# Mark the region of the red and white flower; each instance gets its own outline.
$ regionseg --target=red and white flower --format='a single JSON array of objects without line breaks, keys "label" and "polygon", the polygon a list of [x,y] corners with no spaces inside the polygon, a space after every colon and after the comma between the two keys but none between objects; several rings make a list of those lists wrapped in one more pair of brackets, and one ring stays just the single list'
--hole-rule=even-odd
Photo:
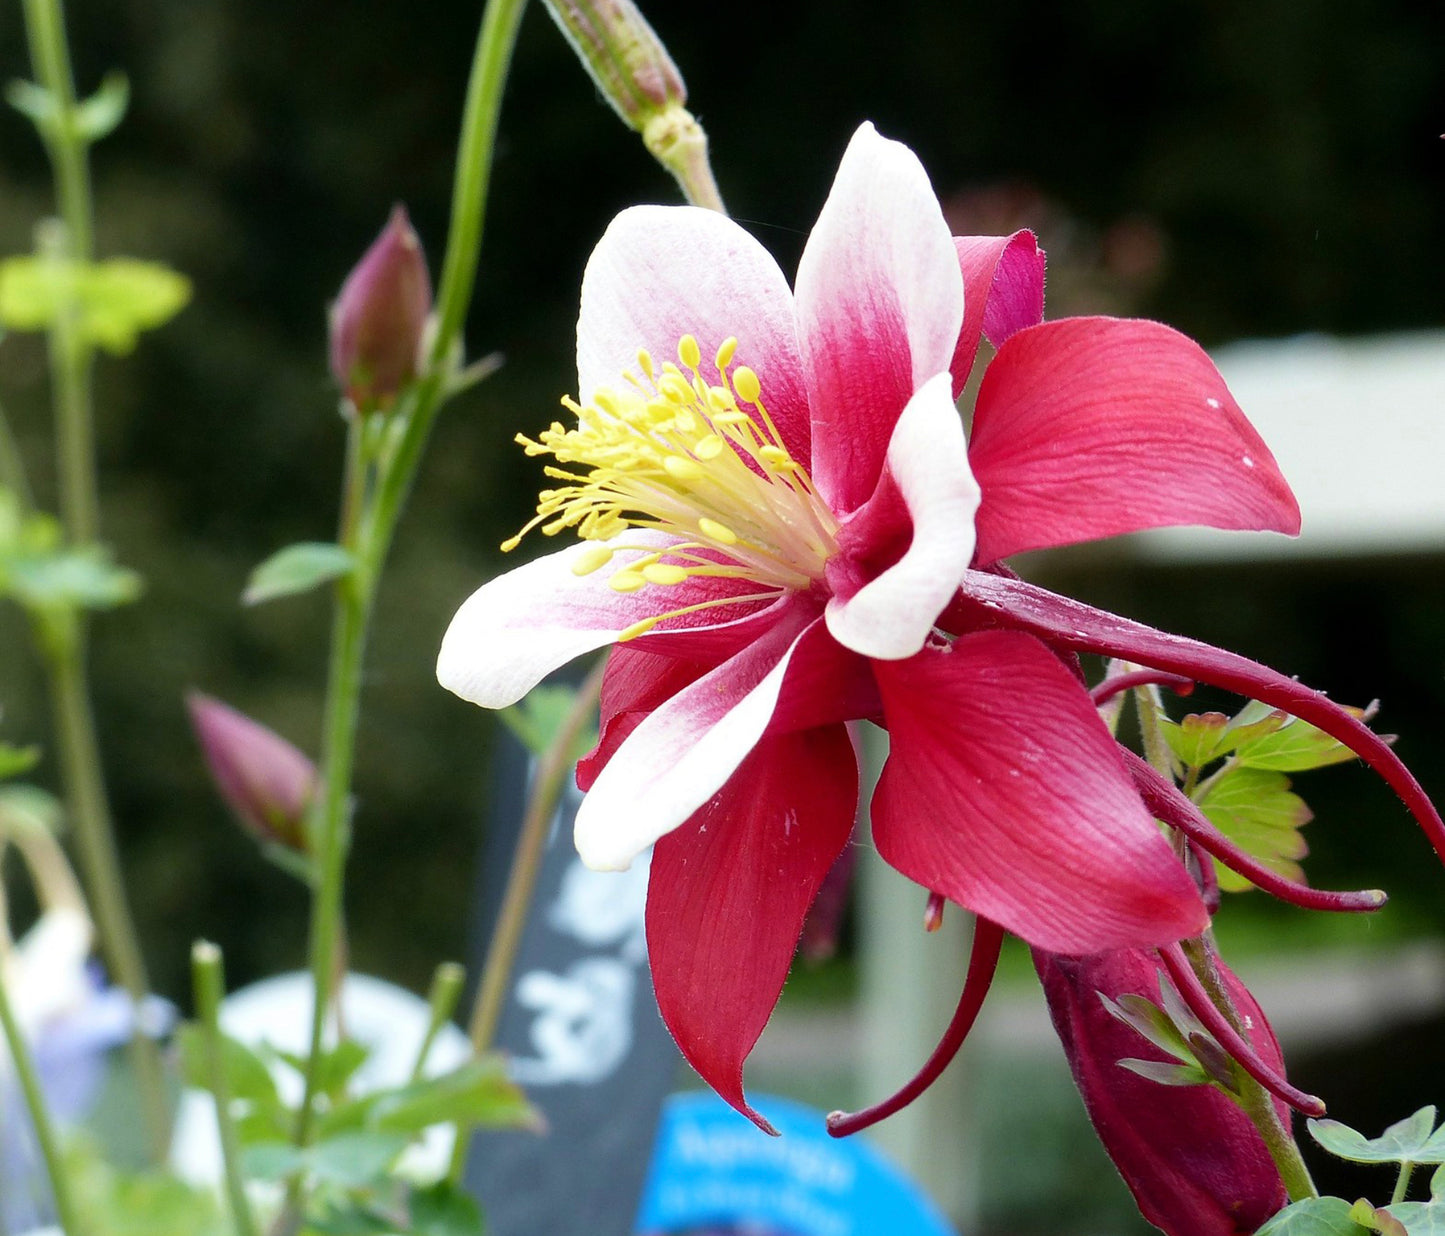
[{"label": "red and white flower", "polygon": [[[865,125],[851,141],[791,287],[771,256],[735,222],[698,208],[638,207],[621,213],[600,241],[584,274],[578,335],[579,402],[565,401],[575,420],[523,441],[529,454],[553,456],[534,526],[582,539],[486,584],[459,609],[441,648],[438,677],[452,691],[485,707],[505,707],[570,658],[615,643],[603,692],[601,743],[579,768],[578,851],[591,866],[620,869],[654,844],[647,914],[653,975],[662,1014],[692,1065],[744,1112],[742,1068],[778,997],[810,902],[850,835],[857,802],[857,766],[844,722],[869,718],[890,731],[891,755],[870,804],[874,839],[883,858],[920,884],[1055,954],[1163,945],[1203,930],[1208,915],[1062,648],[1105,647],[1118,631],[1092,609],[1057,639],[1057,610],[995,565],[1009,554],[1176,523],[1297,533],[1299,510],[1273,459],[1199,346],[1160,324],[1092,317],[1043,323],[1043,257],[1032,236],[952,238],[918,158]],[[980,386],[969,437],[955,407],[983,336],[998,349]],[[1175,642],[1177,673],[1191,673],[1185,642]]]}]

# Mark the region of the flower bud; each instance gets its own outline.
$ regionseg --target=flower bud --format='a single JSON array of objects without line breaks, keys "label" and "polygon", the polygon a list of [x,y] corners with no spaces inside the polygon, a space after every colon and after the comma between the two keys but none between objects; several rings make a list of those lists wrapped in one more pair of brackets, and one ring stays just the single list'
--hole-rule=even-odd
[{"label": "flower bud", "polygon": [[306,852],[305,817],[318,785],[316,766],[296,747],[266,727],[220,701],[193,691],[186,699],[192,722],[217,790],[247,832],[258,840],[302,852]]},{"label": "flower bud", "polygon": [[640,132],[655,115],[686,104],[686,89],[678,68],[645,18],[630,0],[547,0],[547,9],[590,74],[601,93],[628,126]]},{"label": "flower bud", "polygon": [[354,407],[365,410],[389,406],[401,386],[416,374],[422,339],[432,302],[432,290],[422,247],[403,206],[396,205],[385,228],[346,279],[330,313],[330,361],[333,374]]},{"label": "flower bud", "polygon": [[[1213,1085],[1164,1085],[1118,1065],[1121,1059],[1171,1060],[1166,1054],[1108,1011],[1099,993],[1115,1000],[1130,993],[1158,1002],[1161,964],[1151,950],[1129,949],[1082,957],[1063,957],[1034,950],[1034,958],[1054,1024],[1095,1130],[1135,1199],[1142,1215],[1170,1236],[1231,1236],[1253,1232],[1288,1202],[1287,1191],[1258,1131],[1238,1105]],[[1284,1070],[1278,1043],[1260,1008],[1238,978],[1217,958],[1216,963],[1258,1055],[1274,1069]],[[1288,1125],[1289,1110],[1278,1103],[1282,1120]]]}]

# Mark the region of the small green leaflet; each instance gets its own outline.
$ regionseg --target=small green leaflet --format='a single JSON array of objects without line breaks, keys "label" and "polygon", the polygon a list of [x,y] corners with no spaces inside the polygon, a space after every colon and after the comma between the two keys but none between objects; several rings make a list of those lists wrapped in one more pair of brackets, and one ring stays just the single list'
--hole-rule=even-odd
[{"label": "small green leaflet", "polygon": [[286,1142],[263,1142],[246,1147],[242,1155],[244,1173],[253,1179],[280,1182],[302,1171],[315,1179],[346,1188],[362,1188],[381,1181],[394,1161],[411,1141],[408,1136],[373,1132],[344,1132],[301,1150]]},{"label": "small green leaflet", "polygon": [[[499,716],[530,753],[539,757],[546,752],[567,718],[576,695],[575,689],[567,686],[544,684],[533,689],[522,702],[500,711]],[[578,737],[568,758],[579,759],[597,742],[596,728],[588,727]]]},{"label": "small green leaflet", "polygon": [[[1289,779],[1280,772],[1234,765],[1226,767],[1202,787],[1194,800],[1207,818],[1231,840],[1275,872],[1298,882],[1305,878],[1298,862],[1309,850],[1299,831],[1313,816],[1303,799],[1291,791]],[[1249,881],[1216,861],[1216,870],[1222,890],[1236,892],[1252,887]]]},{"label": "small green leaflet", "polygon": [[[1350,749],[1309,723],[1270,709],[1266,705],[1252,702],[1243,708],[1234,721],[1240,736],[1234,747],[1236,758],[1247,767],[1284,772],[1301,772],[1345,762],[1356,757]],[[1368,721],[1375,715],[1377,704],[1364,709],[1350,707],[1345,710],[1361,721]],[[1281,724],[1257,732],[1254,727],[1271,715],[1283,718]]]},{"label": "small green leaflet", "polygon": [[1351,1216],[1352,1204],[1338,1197],[1308,1198],[1286,1207],[1257,1230],[1256,1236],[1370,1236],[1371,1229],[1360,1225]]},{"label": "small green leaflet", "polygon": [[185,277],[161,264],[120,257],[83,265],[55,257],[31,255],[9,258],[0,263],[0,323],[15,330],[48,330],[71,312],[80,337],[118,356],[130,353],[140,332],[160,327],[181,310],[190,299],[191,285]]},{"label": "small green leaflet", "polygon": [[33,768],[40,758],[40,750],[37,746],[18,747],[6,742],[0,742],[0,780],[16,776]]},{"label": "small green leaflet", "polygon": [[[72,113],[74,132],[85,142],[92,143],[106,136],[116,128],[125,115],[129,101],[129,83],[124,73],[113,71],[106,74],[95,94],[77,104]],[[48,141],[56,136],[58,112],[54,97],[50,91],[30,81],[15,80],[6,85],[6,101],[30,120]]]},{"label": "small green leaflet", "polygon": [[243,603],[250,605],[311,590],[321,584],[347,575],[354,569],[356,561],[353,553],[338,544],[327,542],[301,542],[283,548],[266,559],[253,570],[242,596]]},{"label": "small green leaflet", "polygon": [[1445,1164],[1445,1124],[1435,1129],[1436,1108],[1431,1104],[1387,1128],[1379,1137],[1370,1139],[1341,1122],[1327,1119],[1308,1121],[1308,1130],[1318,1144],[1337,1157],[1361,1163]]},{"label": "small green leaflet", "polygon": [[413,1190],[410,1198],[411,1236],[482,1236],[483,1228],[482,1214],[475,1200],[455,1186],[444,1181],[428,1188]]}]

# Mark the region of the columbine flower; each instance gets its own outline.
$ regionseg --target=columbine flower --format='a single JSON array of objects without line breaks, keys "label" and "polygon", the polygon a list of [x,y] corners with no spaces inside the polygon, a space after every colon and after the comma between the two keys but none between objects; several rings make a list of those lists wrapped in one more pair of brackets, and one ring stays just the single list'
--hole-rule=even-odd
[{"label": "columbine flower", "polygon": [[395,206],[387,224],[346,279],[330,314],[330,361],[332,373],[353,406],[362,410],[389,405],[403,384],[415,375],[422,338],[433,299],[424,253],[403,206]]},{"label": "columbine flower", "polygon": [[[1288,1202],[1287,1191],[1258,1131],[1232,1098],[1210,1085],[1161,1084],[1119,1063],[1144,1059],[1168,1069],[1173,1060],[1109,1011],[1100,997],[1139,996],[1157,1004],[1165,977],[1157,958],[1145,950],[1123,950],[1091,957],[1065,958],[1034,952],[1052,1018],[1093,1125],[1146,1219],[1171,1236],[1230,1236],[1254,1231]],[[1271,1026],[1249,991],[1216,955],[1214,964],[1246,1026],[1257,1063],[1282,1076],[1283,1060]],[[1282,1121],[1288,1125],[1289,1107],[1275,1100]]]},{"label": "columbine flower", "polygon": [[[702,209],[639,207],[619,215],[596,248],[584,277],[578,336],[579,401],[564,400],[574,420],[522,441],[559,485],[543,492],[532,527],[581,535],[577,543],[484,585],[457,613],[440,651],[439,679],[458,695],[488,707],[508,706],[566,660],[612,642],[598,749],[579,766],[578,851],[595,868],[621,868],[654,842],[647,912],[649,948],[660,1010],[691,1064],[742,1111],[742,1065],[777,1001],[810,902],[848,838],[857,802],[856,763],[843,722],[873,718],[890,730],[891,754],[872,801],[873,837],[884,859],[922,885],[1051,951],[1071,955],[1172,942],[1203,929],[1208,915],[1193,882],[1162,838],[1117,747],[1060,647],[1099,647],[1149,666],[1137,629],[1092,609],[1077,617],[1068,602],[1002,577],[997,561],[1010,553],[1179,522],[1295,533],[1299,511],[1273,460],[1199,347],[1160,324],[1093,318],[1042,323],[1043,258],[1031,236],[953,239],[916,156],[865,125],[851,142],[791,289],[771,257],[737,224]],[[954,406],[984,336],[998,348],[980,389],[969,442]],[[1390,750],[1356,723],[1344,740],[1394,771]],[[1178,673],[1211,680],[1194,645],[1173,641]],[[1332,705],[1304,701],[1317,725],[1340,735]]]},{"label": "columbine flower", "polygon": [[257,840],[303,853],[307,847],[305,833],[306,815],[316,791],[318,776],[314,763],[286,739],[223,702],[195,691],[186,697],[191,720],[217,791],[247,832]]}]

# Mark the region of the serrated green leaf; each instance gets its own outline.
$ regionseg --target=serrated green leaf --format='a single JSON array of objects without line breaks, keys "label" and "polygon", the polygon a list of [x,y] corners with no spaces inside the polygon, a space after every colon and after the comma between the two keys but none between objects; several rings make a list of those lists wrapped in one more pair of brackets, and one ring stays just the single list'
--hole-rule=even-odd
[{"label": "serrated green leaf", "polygon": [[[222,1065],[228,1090],[233,1099],[253,1103],[267,1109],[279,1108],[281,1104],[275,1080],[264,1060],[251,1049],[234,1038],[222,1034],[221,1041]],[[187,1084],[205,1090],[210,1088],[209,1064],[205,1031],[198,1023],[185,1023],[178,1030],[176,1040],[182,1067],[182,1074]]]},{"label": "serrated green leaf", "polygon": [[1211,1079],[1205,1071],[1197,1066],[1178,1063],[1151,1061],[1133,1058],[1124,1058],[1116,1062],[1118,1066],[1156,1083],[1171,1086],[1189,1086],[1210,1084]]},{"label": "serrated green leaf", "polygon": [[253,570],[242,596],[243,604],[252,605],[280,597],[302,593],[330,581],[346,576],[355,568],[356,560],[351,552],[338,544],[326,542],[303,542],[288,546],[271,555]]},{"label": "serrated green leaf", "polygon": [[1176,757],[1188,768],[1201,769],[1223,754],[1221,746],[1228,732],[1229,719],[1223,713],[1186,714],[1178,723],[1161,717],[1160,728],[1164,738]]},{"label": "serrated green leaf", "polygon": [[1292,1204],[1274,1216],[1258,1229],[1255,1236],[1370,1236],[1370,1229],[1361,1226],[1350,1217],[1351,1203],[1336,1197],[1320,1197],[1306,1199]]},{"label": "serrated green leaf", "polygon": [[78,135],[87,142],[92,143],[106,136],[118,126],[127,111],[130,95],[128,78],[118,70],[105,74],[95,94],[77,104],[75,115],[75,125]]},{"label": "serrated green leaf", "polygon": [[[576,693],[572,687],[545,683],[533,689],[519,704],[500,710],[499,717],[533,755],[540,756],[546,752],[569,715]],[[596,729],[587,728],[578,737],[568,758],[578,759],[596,744]]]},{"label": "serrated green leaf", "polygon": [[411,1225],[410,1236],[482,1236],[484,1228],[482,1213],[476,1201],[467,1194],[448,1182],[443,1181],[429,1188],[412,1190],[409,1205]]},{"label": "serrated green leaf", "polygon": [[[1283,772],[1307,771],[1355,759],[1355,753],[1332,737],[1310,724],[1297,718],[1286,716],[1283,724],[1273,730],[1246,738],[1236,744],[1235,756],[1246,767]],[[1364,717],[1364,710],[1349,708],[1348,712],[1358,718]]]},{"label": "serrated green leaf", "polygon": [[316,1179],[347,1188],[362,1188],[385,1178],[392,1164],[411,1141],[406,1135],[374,1131],[344,1133],[316,1143],[305,1152],[305,1167]]},{"label": "serrated green leaf", "polygon": [[[1227,766],[1200,789],[1194,800],[1208,819],[1237,845],[1272,870],[1289,879],[1302,882],[1304,874],[1298,862],[1309,850],[1299,831],[1313,816],[1303,799],[1291,791],[1289,778],[1278,772],[1235,765]],[[1220,887],[1228,891],[1240,891],[1253,885],[1216,861]]]},{"label": "serrated green leaf", "polygon": [[183,308],[190,298],[190,280],[160,264],[121,257],[84,265],[44,255],[13,257],[0,262],[0,323],[17,330],[46,330],[61,320],[63,315],[73,315],[73,327],[79,337],[119,356],[132,350],[140,332],[161,326]]},{"label": "serrated green leaf", "polygon": [[495,1129],[538,1128],[539,1116],[516,1085],[508,1079],[500,1056],[487,1056],[466,1063],[451,1072],[416,1082],[376,1096],[366,1117],[369,1129],[412,1134],[439,1123],[463,1122],[473,1126]]},{"label": "serrated green leaf", "polygon": [[25,773],[35,766],[40,757],[40,748],[36,746],[18,747],[6,742],[0,742],[0,780],[7,779]]},{"label": "serrated green leaf", "polygon": [[1401,1163],[1430,1164],[1445,1163],[1445,1125],[1435,1131],[1436,1107],[1430,1105],[1391,1125],[1379,1137],[1371,1139],[1339,1121],[1325,1119],[1308,1121],[1308,1130],[1316,1142],[1336,1157],[1359,1163]]}]

